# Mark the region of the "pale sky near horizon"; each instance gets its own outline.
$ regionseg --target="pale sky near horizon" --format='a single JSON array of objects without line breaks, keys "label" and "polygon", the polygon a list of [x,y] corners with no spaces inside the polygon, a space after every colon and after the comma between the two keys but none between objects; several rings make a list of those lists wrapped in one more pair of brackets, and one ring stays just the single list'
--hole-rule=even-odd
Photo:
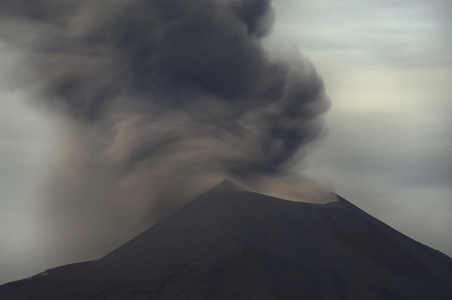
[{"label": "pale sky near horizon", "polygon": [[[276,19],[272,40],[298,47],[300,52],[313,62],[324,81],[332,106],[325,116],[328,135],[300,166],[301,171],[334,187],[336,192],[369,213],[418,241],[452,256],[452,156],[452,122],[449,117],[452,110],[452,28],[448,16],[452,6],[448,1],[397,0],[393,1],[285,0],[275,0]],[[36,198],[46,187],[46,183],[58,161],[65,134],[57,117],[27,103],[27,98],[32,98],[34,86],[27,89],[10,92],[1,91],[1,155],[0,270],[9,269],[8,275],[0,271],[0,283],[33,275],[50,267],[51,258],[46,256],[46,221],[35,214],[42,203]],[[10,78],[14,78],[15,61],[1,61],[2,85],[7,85]],[[10,51],[7,56],[20,62],[22,49],[9,49],[0,44],[0,51]]]},{"label": "pale sky near horizon", "polygon": [[326,115],[326,124],[329,133],[319,148],[306,159],[303,166],[307,174],[327,181],[334,186],[336,192],[400,231],[421,242],[452,256],[452,168],[452,123],[449,116],[452,111],[452,46],[451,24],[446,17],[452,6],[445,1],[305,1],[274,1],[277,14],[277,20],[274,33],[295,42],[303,54],[313,61],[324,81],[332,106]]}]

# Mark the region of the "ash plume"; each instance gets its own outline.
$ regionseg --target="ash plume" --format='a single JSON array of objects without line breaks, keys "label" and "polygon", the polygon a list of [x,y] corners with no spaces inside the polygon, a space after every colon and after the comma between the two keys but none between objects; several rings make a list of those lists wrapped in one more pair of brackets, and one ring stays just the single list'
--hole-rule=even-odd
[{"label": "ash plume", "polygon": [[[257,190],[291,175],[291,166],[304,155],[299,148],[318,136],[322,121],[317,117],[328,108],[322,82],[312,65],[302,57],[291,56],[290,60],[271,56],[261,43],[270,32],[274,17],[270,0],[126,0],[104,0],[79,1],[73,0],[1,0],[1,36],[8,44],[27,49],[32,64],[37,70],[42,95],[50,109],[67,115],[70,132],[67,138],[67,162],[57,173],[47,209],[59,222],[57,237],[67,236],[61,246],[73,256],[83,252],[100,254],[125,240],[180,205],[181,198],[187,200],[223,179],[228,178]],[[102,249],[97,252],[90,248]]]}]

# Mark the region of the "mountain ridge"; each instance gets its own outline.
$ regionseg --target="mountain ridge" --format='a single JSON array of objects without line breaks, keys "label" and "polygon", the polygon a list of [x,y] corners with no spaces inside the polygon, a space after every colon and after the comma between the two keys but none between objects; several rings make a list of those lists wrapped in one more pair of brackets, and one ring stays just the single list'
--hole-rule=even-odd
[{"label": "mountain ridge", "polygon": [[417,299],[451,299],[452,261],[449,257],[409,238],[369,215],[339,196],[337,201],[321,204],[289,201],[242,190],[226,181],[215,186],[160,222],[99,260],[60,267],[29,279],[6,284],[0,287],[0,293],[8,299],[28,299],[20,294],[32,289],[39,300],[58,295],[59,299],[166,299]]}]

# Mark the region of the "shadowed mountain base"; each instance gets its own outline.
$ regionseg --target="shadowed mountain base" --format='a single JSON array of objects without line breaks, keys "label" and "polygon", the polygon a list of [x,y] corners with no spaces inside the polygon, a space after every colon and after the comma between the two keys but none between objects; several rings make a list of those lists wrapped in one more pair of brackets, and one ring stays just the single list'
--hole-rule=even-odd
[{"label": "shadowed mountain base", "polygon": [[1,299],[237,299],[442,299],[452,299],[452,259],[407,237],[367,214],[338,196],[338,201],[322,204],[291,202],[263,195],[239,190],[231,182],[223,182],[197,198],[161,222],[99,260],[69,265],[49,270],[30,278],[6,284],[0,287]]}]

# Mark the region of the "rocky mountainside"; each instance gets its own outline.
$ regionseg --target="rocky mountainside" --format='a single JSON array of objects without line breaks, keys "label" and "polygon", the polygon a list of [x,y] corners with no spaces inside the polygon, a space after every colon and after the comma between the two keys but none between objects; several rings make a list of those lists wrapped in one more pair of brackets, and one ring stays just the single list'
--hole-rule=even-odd
[{"label": "rocky mountainside", "polygon": [[2,285],[0,291],[0,299],[235,299],[452,299],[452,259],[405,236],[364,212],[344,199],[324,204],[293,202],[241,190],[226,180],[197,198],[162,221],[99,260],[69,265],[49,270],[30,278]]}]

